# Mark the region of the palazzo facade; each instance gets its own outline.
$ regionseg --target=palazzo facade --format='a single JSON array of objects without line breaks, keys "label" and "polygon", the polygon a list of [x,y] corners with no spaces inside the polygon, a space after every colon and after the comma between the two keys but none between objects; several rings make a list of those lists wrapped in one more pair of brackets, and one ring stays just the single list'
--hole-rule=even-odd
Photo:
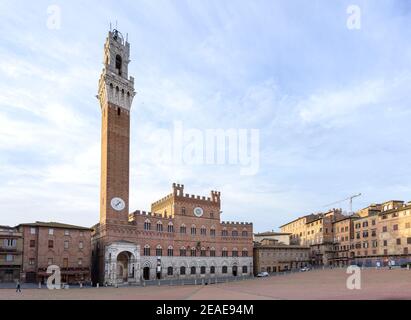
[{"label": "palazzo facade", "polygon": [[93,281],[101,284],[116,285],[124,283],[137,284],[144,280],[174,278],[232,276],[251,275],[253,270],[253,228],[252,223],[221,222],[221,193],[213,190],[208,197],[191,195],[184,192],[184,185],[173,184],[171,193],[151,205],[151,212],[137,211],[129,212],[129,179],[130,115],[132,102],[135,95],[133,78],[128,76],[130,45],[117,30],[109,31],[104,48],[104,68],[100,77],[98,98],[100,102],[102,117],[101,186],[100,201],[100,222],[93,227],[92,245],[93,249]]}]

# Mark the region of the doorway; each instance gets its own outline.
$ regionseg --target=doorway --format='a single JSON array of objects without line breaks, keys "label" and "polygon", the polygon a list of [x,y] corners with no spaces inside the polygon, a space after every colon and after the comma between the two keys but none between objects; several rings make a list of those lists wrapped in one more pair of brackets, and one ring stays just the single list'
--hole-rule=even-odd
[{"label": "doorway", "polygon": [[143,279],[146,280],[150,280],[150,268],[148,267],[144,267],[143,270]]}]

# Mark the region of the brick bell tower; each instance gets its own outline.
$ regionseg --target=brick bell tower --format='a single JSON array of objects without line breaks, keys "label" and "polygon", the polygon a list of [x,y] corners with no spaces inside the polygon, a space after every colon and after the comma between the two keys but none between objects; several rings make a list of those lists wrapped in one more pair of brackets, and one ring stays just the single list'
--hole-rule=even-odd
[{"label": "brick bell tower", "polygon": [[100,203],[100,224],[117,224],[128,220],[129,206],[129,168],[130,138],[130,112],[133,99],[135,95],[134,86],[134,77],[128,77],[128,69],[130,50],[130,44],[126,41],[118,30],[114,30],[109,32],[104,48],[104,67],[99,82],[98,98],[100,102],[102,116],[101,147],[101,180]]}]

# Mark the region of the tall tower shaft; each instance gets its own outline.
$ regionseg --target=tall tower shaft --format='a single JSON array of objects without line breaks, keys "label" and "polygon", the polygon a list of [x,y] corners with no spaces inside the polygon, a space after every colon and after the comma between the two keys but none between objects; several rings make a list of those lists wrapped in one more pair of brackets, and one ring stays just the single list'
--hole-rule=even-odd
[{"label": "tall tower shaft", "polygon": [[109,32],[104,47],[104,67],[99,82],[98,98],[100,102],[102,117],[101,142],[101,175],[100,208],[100,223],[103,224],[111,223],[115,224],[123,221],[127,221],[129,210],[129,170],[130,164],[129,160],[130,148],[130,114],[132,102],[135,95],[134,86],[134,77],[128,77],[128,70],[130,51],[130,44],[123,37],[119,31],[115,30]]}]

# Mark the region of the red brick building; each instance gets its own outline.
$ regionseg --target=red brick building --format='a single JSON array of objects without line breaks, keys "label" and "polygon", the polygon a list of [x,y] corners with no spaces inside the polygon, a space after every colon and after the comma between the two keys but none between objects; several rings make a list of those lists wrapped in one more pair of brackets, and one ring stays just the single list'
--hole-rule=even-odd
[{"label": "red brick building", "polygon": [[91,229],[77,226],[52,222],[48,223],[42,222],[20,224],[17,228],[23,234],[23,239],[22,280],[24,282],[45,282],[50,275],[47,272],[47,268],[52,265],[60,266],[61,278],[62,283],[76,283],[90,281],[91,263]]}]

